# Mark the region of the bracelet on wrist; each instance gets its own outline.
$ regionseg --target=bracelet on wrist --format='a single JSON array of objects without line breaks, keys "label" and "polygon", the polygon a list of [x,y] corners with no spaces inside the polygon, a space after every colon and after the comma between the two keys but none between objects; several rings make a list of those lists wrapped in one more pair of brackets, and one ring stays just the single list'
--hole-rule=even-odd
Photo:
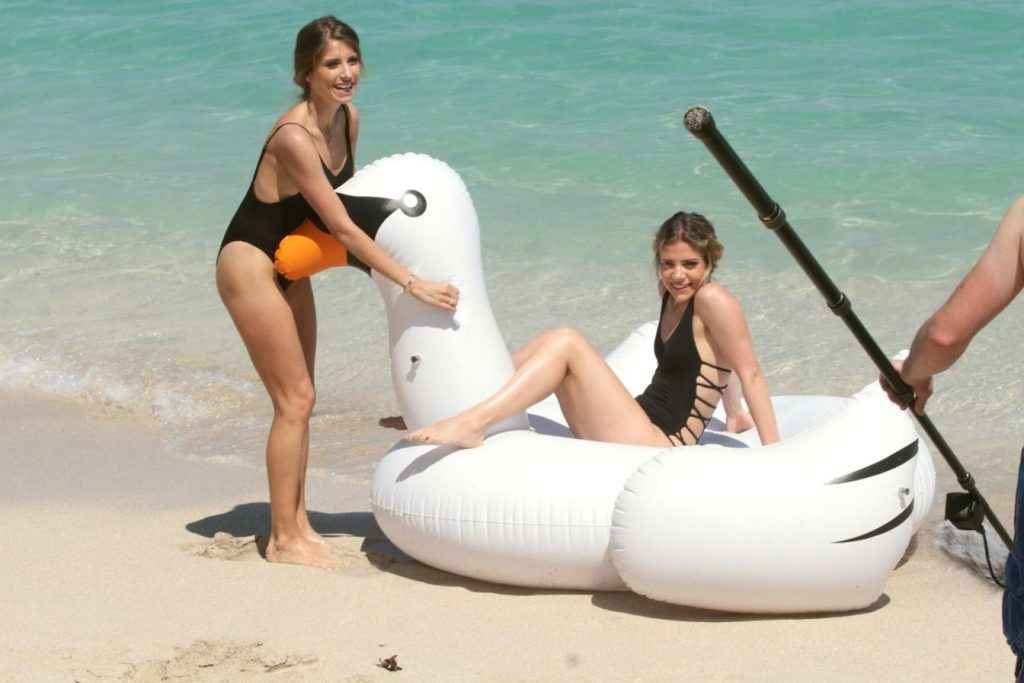
[{"label": "bracelet on wrist", "polygon": [[407,292],[412,285],[418,278],[414,274],[410,273],[406,281],[403,286],[403,291]]}]

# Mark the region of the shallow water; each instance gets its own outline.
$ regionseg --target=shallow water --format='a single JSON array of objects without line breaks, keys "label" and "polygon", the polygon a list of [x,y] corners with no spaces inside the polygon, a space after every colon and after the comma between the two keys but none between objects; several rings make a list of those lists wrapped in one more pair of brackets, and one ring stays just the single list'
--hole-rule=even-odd
[{"label": "shallow water", "polygon": [[[983,248],[1005,208],[1020,191],[1019,93],[1024,89],[1024,49],[1012,30],[1024,17],[1021,3],[819,2],[788,10],[769,2],[681,3],[469,3],[436,1],[363,4],[344,17],[361,32],[368,69],[358,97],[363,120],[358,163],[403,150],[429,153],[450,163],[467,181],[481,219],[485,265],[494,311],[511,347],[550,325],[573,323],[605,350],[658,311],[648,257],[649,236],[661,219],[681,207],[699,210],[714,220],[728,249],[718,278],[741,297],[774,393],[851,394],[876,376],[865,356],[773,235],[764,229],[709,155],[681,126],[681,114],[692,104],[709,105],[724,133],[776,200],[886,352],[907,346],[917,325],[942,301]],[[3,90],[0,171],[0,388],[28,387],[109,405],[158,420],[183,456],[260,465],[270,406],[211,282],[216,247],[251,175],[262,139],[276,116],[294,100],[288,65],[295,32],[318,8],[257,1],[242,3],[171,2],[133,7],[111,2],[72,3],[58,11],[27,2],[6,3],[0,65]],[[376,425],[397,410],[388,376],[385,321],[374,286],[358,271],[331,271],[315,280],[321,327],[313,458],[321,469],[363,478],[397,435]],[[1022,321],[1018,304],[980,335],[957,367],[942,376],[930,414],[993,499],[1008,499],[1021,435],[1019,349]]]}]

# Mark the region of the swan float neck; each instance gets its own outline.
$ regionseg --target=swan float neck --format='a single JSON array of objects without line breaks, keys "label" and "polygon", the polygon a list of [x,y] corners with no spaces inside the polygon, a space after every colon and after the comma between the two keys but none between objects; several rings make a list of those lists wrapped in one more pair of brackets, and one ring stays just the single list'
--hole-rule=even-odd
[{"label": "swan float neck", "polygon": [[[381,224],[374,241],[391,256],[424,279],[454,283],[460,290],[460,302],[455,315],[429,306],[404,293],[402,288],[388,279],[373,273],[387,311],[393,387],[409,429],[422,427],[471,407],[497,391],[513,374],[513,362],[497,324],[488,299],[481,259],[478,216],[461,176],[444,163],[426,155],[404,154],[384,158],[365,167],[337,190],[344,195],[392,198],[396,208]],[[491,427],[489,433],[528,428],[527,416],[523,412]]]}]

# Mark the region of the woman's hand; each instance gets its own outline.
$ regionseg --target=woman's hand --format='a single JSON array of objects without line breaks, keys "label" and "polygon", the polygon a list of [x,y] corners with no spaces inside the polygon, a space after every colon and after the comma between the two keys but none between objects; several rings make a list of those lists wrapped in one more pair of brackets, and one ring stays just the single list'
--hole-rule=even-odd
[{"label": "woman's hand", "polygon": [[736,413],[727,415],[725,424],[727,432],[736,433],[741,433],[757,426],[750,413],[745,410]]},{"label": "woman's hand", "polygon": [[457,309],[459,297],[459,289],[451,283],[440,283],[413,278],[405,289],[410,295],[423,302],[453,312]]}]

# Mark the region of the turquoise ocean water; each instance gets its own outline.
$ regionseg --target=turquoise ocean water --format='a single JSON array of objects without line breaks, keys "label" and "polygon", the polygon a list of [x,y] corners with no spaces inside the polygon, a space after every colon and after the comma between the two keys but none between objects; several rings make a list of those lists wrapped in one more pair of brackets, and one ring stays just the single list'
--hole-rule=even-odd
[{"label": "turquoise ocean water", "polygon": [[[251,177],[263,136],[297,94],[289,76],[296,29],[321,13],[334,11],[361,32],[367,66],[357,99],[363,120],[357,163],[408,150],[447,160],[465,178],[478,208],[491,301],[510,346],[553,324],[573,323],[606,350],[657,311],[647,243],[658,222],[678,208],[699,209],[716,223],[728,249],[719,277],[742,298],[774,393],[850,394],[874,378],[872,366],[775,237],[765,230],[705,150],[682,129],[681,114],[695,103],[709,106],[723,130],[887,351],[898,351],[977,257],[1007,205],[1022,192],[1024,50],[1017,29],[1024,21],[1021,3],[819,1],[785,9],[772,2],[518,2],[384,1],[353,6],[253,1],[241,3],[3,2],[0,73],[0,389],[30,388],[94,402],[157,420],[184,457],[260,464],[270,405],[213,287],[213,263],[220,238]],[[313,460],[321,468],[363,478],[396,436],[375,423],[396,410],[388,374],[385,321],[375,288],[361,272],[331,271],[315,280],[321,329]],[[979,337],[958,367],[943,377],[931,414],[981,481],[1005,495],[1021,437],[1020,304]]]}]

